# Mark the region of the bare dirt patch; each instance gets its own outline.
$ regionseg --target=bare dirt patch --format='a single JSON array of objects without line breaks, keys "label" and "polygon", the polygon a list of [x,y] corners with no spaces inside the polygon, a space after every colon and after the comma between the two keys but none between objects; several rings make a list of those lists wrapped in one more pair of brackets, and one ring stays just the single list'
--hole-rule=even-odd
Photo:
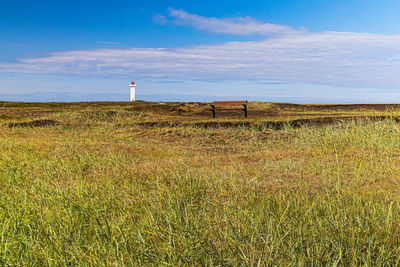
[{"label": "bare dirt patch", "polygon": [[250,127],[262,129],[268,128],[278,130],[282,129],[287,126],[298,128],[304,126],[319,126],[347,121],[358,120],[368,120],[379,121],[387,119],[392,119],[396,121],[396,122],[400,122],[400,118],[396,117],[382,116],[350,116],[346,117],[325,117],[305,119],[300,119],[284,121],[267,121],[254,123],[252,122],[201,122],[193,124],[198,127],[209,128],[225,128],[246,127]]},{"label": "bare dirt patch", "polygon": [[162,122],[155,122],[157,121],[137,123],[135,125],[145,129],[150,128],[163,128],[186,127],[190,126],[194,127],[205,128],[238,128],[242,127],[263,129],[268,128],[278,130],[282,129],[287,126],[298,128],[304,126],[320,126],[324,125],[337,123],[341,122],[359,120],[364,120],[381,121],[387,119],[391,119],[400,122],[400,118],[391,116],[348,116],[344,117],[324,117],[304,119],[300,119],[280,121],[264,121],[260,122],[246,121],[213,121],[190,123]]},{"label": "bare dirt patch", "polygon": [[310,111],[360,111],[364,110],[369,111],[389,111],[393,110],[400,109],[400,104],[302,104],[280,103],[272,103],[272,106],[279,109],[284,110]]},{"label": "bare dirt patch", "polygon": [[55,126],[60,123],[57,122],[57,121],[46,119],[42,119],[44,120],[35,120],[27,122],[9,123],[8,126],[9,128],[24,127],[32,127],[30,128],[38,127]]}]

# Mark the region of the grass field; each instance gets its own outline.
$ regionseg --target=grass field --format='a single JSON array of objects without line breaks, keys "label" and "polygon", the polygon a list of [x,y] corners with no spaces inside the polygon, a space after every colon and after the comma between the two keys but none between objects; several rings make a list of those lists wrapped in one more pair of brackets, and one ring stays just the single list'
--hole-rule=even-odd
[{"label": "grass field", "polygon": [[0,102],[0,265],[87,265],[92,266],[157,265],[260,266],[271,265],[314,266],[397,265],[400,260],[400,136],[399,105],[302,105],[271,103],[249,103],[249,119],[242,118],[240,113],[217,114],[213,120],[206,103],[154,103],[138,101],[134,103],[121,102],[67,103],[22,103]]}]

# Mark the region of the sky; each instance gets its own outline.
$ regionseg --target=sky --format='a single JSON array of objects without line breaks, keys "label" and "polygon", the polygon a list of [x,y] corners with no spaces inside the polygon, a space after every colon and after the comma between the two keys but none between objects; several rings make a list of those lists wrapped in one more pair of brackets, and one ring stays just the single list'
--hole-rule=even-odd
[{"label": "sky", "polygon": [[136,84],[137,99],[152,101],[187,101],[238,100],[304,103],[396,103],[400,100],[400,1],[396,0],[334,0],[269,0],[237,1],[233,0],[171,1],[102,1],[66,1],[17,0],[2,2],[0,10],[0,100],[19,101],[129,101],[129,81],[134,80]]}]

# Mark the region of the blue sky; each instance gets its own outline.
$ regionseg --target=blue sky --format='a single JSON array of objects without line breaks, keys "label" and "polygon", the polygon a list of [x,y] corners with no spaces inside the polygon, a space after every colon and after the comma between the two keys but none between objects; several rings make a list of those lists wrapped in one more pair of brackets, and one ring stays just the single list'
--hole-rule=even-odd
[{"label": "blue sky", "polygon": [[291,1],[285,0],[257,1],[81,1],[33,1],[4,1],[0,10],[0,99],[19,101],[81,101],[102,100],[123,101],[128,100],[130,79],[136,81],[138,98],[146,100],[187,101],[209,101],[213,99],[239,99],[309,103],[384,103],[400,101],[400,1],[389,0],[375,1],[313,0]]}]

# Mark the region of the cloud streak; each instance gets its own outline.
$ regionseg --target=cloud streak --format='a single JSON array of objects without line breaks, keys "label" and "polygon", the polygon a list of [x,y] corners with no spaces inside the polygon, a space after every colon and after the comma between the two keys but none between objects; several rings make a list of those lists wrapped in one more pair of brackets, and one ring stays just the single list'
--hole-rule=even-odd
[{"label": "cloud streak", "polygon": [[[211,81],[237,81],[241,80],[254,81],[278,81],[294,83],[310,83],[334,86],[383,88],[391,89],[400,87],[400,60],[398,56],[400,52],[400,35],[388,35],[332,32],[308,33],[289,32],[286,26],[276,25],[276,29],[286,33],[260,41],[230,42],[214,45],[201,45],[189,47],[165,48],[98,49],[94,50],[80,50],[51,53],[43,57],[18,59],[13,62],[0,63],[0,72],[33,73],[48,73],[108,77],[136,77],[154,79],[200,80]],[[176,18],[183,19],[186,13],[178,10],[170,10]],[[252,32],[268,32],[257,28]],[[203,17],[189,14],[191,18]],[[250,27],[246,21],[243,27]],[[206,22],[204,28],[211,27]],[[205,21],[213,21],[213,17]]]},{"label": "cloud streak", "polygon": [[213,33],[223,34],[240,35],[244,36],[253,35],[259,35],[263,36],[278,35],[299,34],[305,31],[304,30],[300,31],[285,25],[266,23],[259,22],[250,17],[226,18],[222,19],[214,18],[209,18],[189,13],[185,11],[172,8],[168,8],[168,14],[171,19],[172,17],[172,24],[178,25],[187,26]]}]

